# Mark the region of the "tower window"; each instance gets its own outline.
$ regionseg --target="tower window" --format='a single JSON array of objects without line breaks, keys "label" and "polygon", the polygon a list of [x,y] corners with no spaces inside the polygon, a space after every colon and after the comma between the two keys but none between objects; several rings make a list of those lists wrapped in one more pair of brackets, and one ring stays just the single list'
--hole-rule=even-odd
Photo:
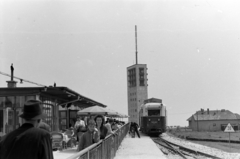
[{"label": "tower window", "polygon": [[141,86],[145,86],[144,81],[144,68],[139,68],[139,85]]},{"label": "tower window", "polygon": [[129,87],[135,87],[136,85],[136,68],[131,68],[133,69],[129,69],[128,72],[128,79]]}]

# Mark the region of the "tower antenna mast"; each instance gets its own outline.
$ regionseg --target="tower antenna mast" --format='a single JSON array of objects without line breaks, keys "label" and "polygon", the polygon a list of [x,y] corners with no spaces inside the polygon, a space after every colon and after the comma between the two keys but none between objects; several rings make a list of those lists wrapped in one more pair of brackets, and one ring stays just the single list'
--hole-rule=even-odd
[{"label": "tower antenna mast", "polygon": [[137,26],[135,24],[135,41],[136,45],[135,43],[136,47],[136,64],[138,64],[138,57],[137,53],[138,55],[137,48]]}]

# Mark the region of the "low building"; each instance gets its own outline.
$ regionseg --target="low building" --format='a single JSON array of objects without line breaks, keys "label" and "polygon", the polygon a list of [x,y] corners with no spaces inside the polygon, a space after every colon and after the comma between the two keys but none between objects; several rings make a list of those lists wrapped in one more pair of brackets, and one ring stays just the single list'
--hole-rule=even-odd
[{"label": "low building", "polygon": [[194,131],[224,131],[229,122],[235,130],[239,130],[240,128],[240,115],[224,109],[220,110],[211,110],[207,109],[206,111],[202,109],[201,110],[196,112],[196,113],[187,119],[187,120],[189,123],[189,128],[190,128]]},{"label": "low building", "polygon": [[84,108],[93,106],[97,105],[99,106],[106,107],[106,105],[93,100],[78,93],[66,87],[56,87],[56,83],[54,83],[54,86],[49,86],[49,87],[32,82],[26,81],[35,84],[40,85],[40,87],[17,87],[17,81],[14,81],[14,78],[20,80],[20,84],[24,80],[14,76],[14,69],[12,64],[10,68],[11,70],[11,75],[4,73],[4,75],[11,77],[11,80],[6,82],[8,87],[4,87],[0,88],[0,137],[19,127],[23,122],[22,118],[19,117],[19,114],[21,114],[24,103],[28,100],[33,99],[42,101],[43,110],[47,117],[43,121],[49,125],[52,131],[57,131],[68,128],[74,125],[76,121],[77,117],[77,111]]},{"label": "low building", "polygon": [[22,111],[22,108],[26,100],[32,99],[41,100],[43,103],[43,111],[47,114],[47,118],[43,120],[50,126],[52,131],[56,131],[68,128],[74,124],[76,120],[77,115],[77,111],[84,108],[96,105],[106,107],[105,105],[82,95],[66,87],[13,87],[11,88],[8,87],[4,88],[0,88],[0,136],[5,134],[15,129],[20,126],[23,122],[19,115]]}]

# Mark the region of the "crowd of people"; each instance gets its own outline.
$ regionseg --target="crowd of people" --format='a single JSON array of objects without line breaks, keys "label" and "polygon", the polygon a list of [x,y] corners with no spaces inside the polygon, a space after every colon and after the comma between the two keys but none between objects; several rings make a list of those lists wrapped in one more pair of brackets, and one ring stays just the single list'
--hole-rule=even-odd
[{"label": "crowd of people", "polygon": [[[28,100],[23,107],[23,112],[20,116],[23,120],[23,124],[15,130],[4,136],[0,142],[0,159],[12,159],[16,158],[33,159],[53,159],[52,145],[51,136],[51,130],[50,126],[43,122],[42,119],[46,118],[47,115],[43,113],[41,101],[37,100]],[[126,123],[115,119],[110,118],[106,118],[106,122],[104,116],[100,115],[95,116],[85,117],[78,117],[74,127],[71,127],[67,130],[62,131],[62,133],[70,137],[76,138],[77,151],[81,151],[92,144],[104,139],[110,134],[114,134],[119,128]]]},{"label": "crowd of people", "polygon": [[110,134],[114,134],[115,131],[121,127],[124,123],[125,122],[121,122],[115,119],[107,118],[106,123],[104,116],[100,115],[96,115],[98,116],[87,118],[78,118],[74,126],[75,134],[76,137],[78,142],[78,146],[77,151],[80,151],[94,143],[96,143],[100,140],[105,139],[106,136]]}]

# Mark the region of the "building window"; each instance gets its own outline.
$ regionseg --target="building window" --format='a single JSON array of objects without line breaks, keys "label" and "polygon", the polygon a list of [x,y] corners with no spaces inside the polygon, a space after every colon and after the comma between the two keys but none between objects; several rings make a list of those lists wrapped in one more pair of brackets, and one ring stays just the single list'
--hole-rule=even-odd
[{"label": "building window", "polygon": [[5,108],[5,97],[0,97],[0,108],[3,109]]},{"label": "building window", "polygon": [[42,102],[43,108],[43,112],[48,116],[44,119],[42,120],[47,123],[51,128],[53,131],[55,124],[56,126],[56,122],[54,118],[53,119],[54,114],[56,117],[56,113],[54,113],[54,107],[56,103],[55,104],[54,99],[45,97],[41,97],[40,99]]},{"label": "building window", "polygon": [[3,110],[5,107],[5,97],[0,97],[0,109],[1,107],[0,112],[0,132],[3,132],[3,124],[4,126],[3,120],[4,122],[3,114]]},{"label": "building window", "polygon": [[0,132],[3,132],[3,110],[0,109],[0,122],[1,120],[0,125]]},{"label": "building window", "polygon": [[25,102],[25,97],[23,96],[16,96],[16,107],[17,109],[21,109],[23,106]]},{"label": "building window", "polygon": [[14,104],[15,104],[15,100],[13,99],[16,99],[12,96],[8,96],[7,98],[6,96],[5,107],[8,107],[13,108]]},{"label": "building window", "polygon": [[141,86],[145,86],[144,83],[144,68],[139,68],[139,85]]},{"label": "building window", "polygon": [[128,79],[129,87],[135,87],[136,85],[136,68],[131,68],[133,69],[129,69],[128,72]]}]

